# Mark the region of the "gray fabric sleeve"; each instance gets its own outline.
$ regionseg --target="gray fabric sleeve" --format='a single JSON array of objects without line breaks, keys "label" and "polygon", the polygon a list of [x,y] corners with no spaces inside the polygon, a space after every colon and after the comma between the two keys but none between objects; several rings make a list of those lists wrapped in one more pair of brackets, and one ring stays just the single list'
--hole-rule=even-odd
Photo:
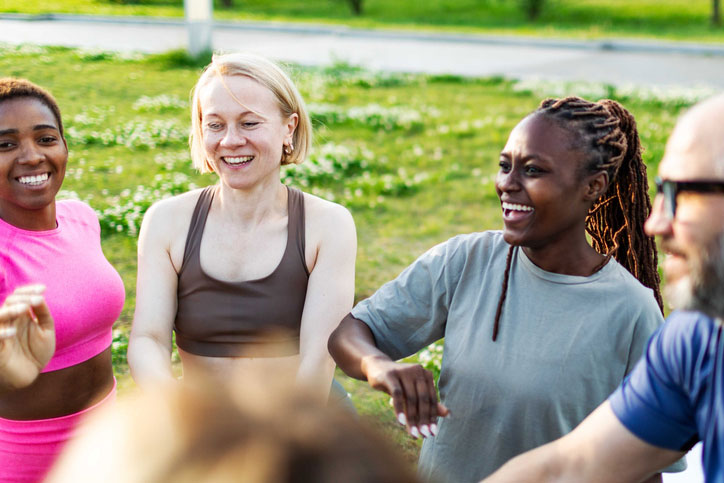
[{"label": "gray fabric sleeve", "polygon": [[415,353],[429,344],[443,337],[450,304],[466,259],[465,236],[458,236],[434,247],[421,256],[409,266],[395,279],[385,284],[369,298],[359,303],[351,312],[354,317],[366,323],[373,333],[377,347],[395,360],[403,358]]}]

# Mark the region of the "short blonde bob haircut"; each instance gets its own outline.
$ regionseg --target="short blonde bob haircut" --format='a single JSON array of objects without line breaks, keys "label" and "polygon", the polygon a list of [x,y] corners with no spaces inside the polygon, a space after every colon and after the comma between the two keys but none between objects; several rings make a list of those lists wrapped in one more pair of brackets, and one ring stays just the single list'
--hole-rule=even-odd
[{"label": "short blonde bob haircut", "polygon": [[203,115],[200,104],[200,93],[204,86],[215,76],[245,76],[257,82],[271,91],[277,99],[282,117],[287,118],[296,112],[299,118],[297,126],[293,134],[292,141],[294,148],[292,154],[282,154],[281,165],[298,164],[305,160],[312,143],[312,126],[303,100],[292,80],[277,64],[263,57],[247,53],[213,55],[212,61],[204,70],[192,91],[191,112],[192,124],[189,142],[193,166],[202,173],[214,172],[208,160],[204,147],[201,121]]}]

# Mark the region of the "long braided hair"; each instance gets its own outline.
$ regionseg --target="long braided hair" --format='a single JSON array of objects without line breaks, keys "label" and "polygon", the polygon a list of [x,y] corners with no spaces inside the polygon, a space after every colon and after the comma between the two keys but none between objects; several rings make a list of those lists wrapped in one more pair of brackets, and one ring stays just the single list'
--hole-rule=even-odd
[{"label": "long braided hair", "polygon": [[[641,148],[635,120],[632,114],[616,101],[605,99],[595,103],[576,97],[568,97],[560,99],[545,99],[533,114],[541,114],[555,121],[574,135],[577,149],[581,149],[587,156],[582,169],[582,175],[603,171],[608,172],[609,184],[607,192],[592,205],[586,219],[586,231],[590,235],[594,249],[608,258],[612,256],[645,286],[652,289],[658,304],[663,313],[663,303],[660,290],[660,278],[657,270],[658,258],[654,238],[646,235],[642,227],[651,210],[646,167],[641,158]],[[497,337],[502,309],[506,296],[512,257],[515,247],[511,245],[507,258],[502,291],[496,312],[493,333],[493,342]]]}]

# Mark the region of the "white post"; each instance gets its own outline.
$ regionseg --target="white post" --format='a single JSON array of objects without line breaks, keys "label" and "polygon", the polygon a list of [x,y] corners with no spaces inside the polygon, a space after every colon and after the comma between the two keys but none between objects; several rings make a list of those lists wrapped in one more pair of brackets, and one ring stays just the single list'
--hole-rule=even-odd
[{"label": "white post", "polygon": [[184,0],[185,16],[188,29],[188,52],[194,58],[204,52],[212,50],[213,7],[212,0]]}]

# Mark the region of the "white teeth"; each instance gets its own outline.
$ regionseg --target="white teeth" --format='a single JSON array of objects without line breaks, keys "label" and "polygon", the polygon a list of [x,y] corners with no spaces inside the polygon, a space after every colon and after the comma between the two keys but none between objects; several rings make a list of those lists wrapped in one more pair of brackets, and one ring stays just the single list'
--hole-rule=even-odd
[{"label": "white teeth", "polygon": [[49,173],[44,173],[40,175],[30,176],[22,176],[17,179],[21,184],[32,185],[39,185],[46,181],[49,177]]},{"label": "white teeth", "polygon": [[240,164],[245,163],[250,161],[255,157],[253,156],[240,156],[238,157],[224,157],[223,160],[228,164],[234,165],[235,164]]},{"label": "white teeth", "polygon": [[530,212],[534,211],[533,207],[528,206],[519,204],[516,204],[504,202],[502,204],[502,208],[505,210],[522,211],[526,211]]}]

